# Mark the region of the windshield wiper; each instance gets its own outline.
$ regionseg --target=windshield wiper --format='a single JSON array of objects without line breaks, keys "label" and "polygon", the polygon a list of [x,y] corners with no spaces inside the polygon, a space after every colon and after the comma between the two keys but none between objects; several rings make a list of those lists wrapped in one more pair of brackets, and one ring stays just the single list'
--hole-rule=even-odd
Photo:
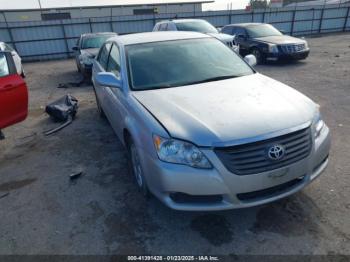
[{"label": "windshield wiper", "polygon": [[240,77],[240,75],[228,75],[224,76],[221,76],[209,78],[203,80],[192,82],[185,85],[190,85],[204,83],[209,82],[222,80],[229,79],[233,78]]}]

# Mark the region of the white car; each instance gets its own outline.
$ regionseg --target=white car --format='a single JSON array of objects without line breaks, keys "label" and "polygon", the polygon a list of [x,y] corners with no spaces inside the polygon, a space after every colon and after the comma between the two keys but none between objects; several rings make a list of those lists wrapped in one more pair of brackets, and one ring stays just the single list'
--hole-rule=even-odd
[{"label": "white car", "polygon": [[25,77],[25,73],[22,65],[22,61],[21,58],[15,50],[9,45],[3,42],[0,42],[0,51],[4,51],[11,52],[15,65],[17,73],[23,77]]},{"label": "white car", "polygon": [[170,20],[159,22],[155,25],[153,31],[189,31],[203,33],[213,37],[219,40],[228,46],[232,49],[237,53],[239,53],[239,47],[236,42],[235,37],[228,34],[222,33],[217,30],[214,26],[205,20],[199,19],[173,19],[175,20]]}]

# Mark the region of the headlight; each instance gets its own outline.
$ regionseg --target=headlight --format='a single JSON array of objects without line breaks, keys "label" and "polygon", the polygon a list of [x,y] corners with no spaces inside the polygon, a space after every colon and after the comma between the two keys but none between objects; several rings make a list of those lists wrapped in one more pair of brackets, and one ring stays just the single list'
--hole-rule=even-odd
[{"label": "headlight", "polygon": [[169,139],[154,135],[153,139],[158,156],[160,160],[171,163],[187,165],[193,167],[198,168],[209,169],[213,167],[207,158],[197,147],[190,143],[178,140],[173,139]]},{"label": "headlight", "polygon": [[84,56],[80,56],[80,60],[82,64],[88,65],[92,65],[93,63],[93,61],[94,57]]},{"label": "headlight", "polygon": [[305,49],[308,49],[309,48],[308,43],[306,40],[304,44],[305,45]]},{"label": "headlight", "polygon": [[278,49],[277,45],[273,44],[269,44],[268,47],[269,54],[270,53],[278,53]]},{"label": "headlight", "polygon": [[318,138],[319,137],[321,132],[325,125],[325,124],[320,113],[319,108],[318,111],[317,111],[314,119],[315,127],[315,138]]}]

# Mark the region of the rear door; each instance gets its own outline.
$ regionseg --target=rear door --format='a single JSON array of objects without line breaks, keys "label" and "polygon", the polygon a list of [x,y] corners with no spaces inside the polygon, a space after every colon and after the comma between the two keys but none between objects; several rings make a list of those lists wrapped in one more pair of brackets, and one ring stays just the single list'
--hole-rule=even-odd
[{"label": "rear door", "polygon": [[11,52],[0,52],[0,129],[4,128],[22,121],[27,117],[28,111],[28,92],[27,87],[24,81],[17,73],[16,67]]}]

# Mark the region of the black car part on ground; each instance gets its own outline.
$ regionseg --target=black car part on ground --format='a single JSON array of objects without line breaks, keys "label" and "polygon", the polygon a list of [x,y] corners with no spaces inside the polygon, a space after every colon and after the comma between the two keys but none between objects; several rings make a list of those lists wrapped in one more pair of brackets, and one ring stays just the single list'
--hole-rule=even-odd
[{"label": "black car part on ground", "polygon": [[78,109],[78,100],[74,97],[69,94],[61,98],[46,106],[46,113],[49,114],[52,119],[58,122],[64,122],[62,125],[54,129],[44,132],[45,135],[50,135],[62,129],[72,123],[73,119],[74,119]]}]

